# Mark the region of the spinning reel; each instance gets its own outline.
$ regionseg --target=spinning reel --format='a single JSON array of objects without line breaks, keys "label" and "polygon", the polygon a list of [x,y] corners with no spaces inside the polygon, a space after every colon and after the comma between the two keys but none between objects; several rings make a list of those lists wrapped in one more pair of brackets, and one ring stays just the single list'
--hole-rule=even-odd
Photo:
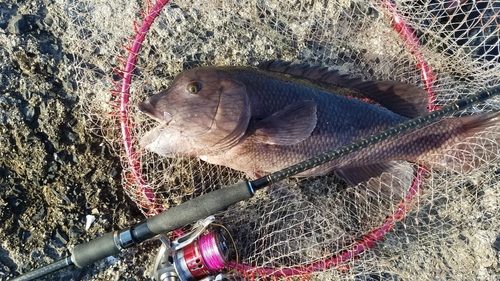
[{"label": "spinning reel", "polygon": [[210,227],[216,218],[211,216],[203,220],[198,221],[194,226],[192,231],[171,242],[164,234],[159,237],[162,244],[154,263],[153,272],[155,281],[192,281],[201,280],[205,281],[212,280],[230,280],[227,274],[230,264],[229,259],[236,254],[234,242],[228,231],[223,226],[217,227]]}]

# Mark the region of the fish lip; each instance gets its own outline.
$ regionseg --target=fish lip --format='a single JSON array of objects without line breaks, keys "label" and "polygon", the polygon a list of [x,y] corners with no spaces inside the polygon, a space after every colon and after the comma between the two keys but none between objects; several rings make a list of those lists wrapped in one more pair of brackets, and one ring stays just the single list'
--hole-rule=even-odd
[{"label": "fish lip", "polygon": [[163,112],[155,108],[149,101],[145,101],[138,104],[137,106],[139,110],[140,111],[160,123],[167,125],[171,122],[173,118],[171,114],[167,112]]}]

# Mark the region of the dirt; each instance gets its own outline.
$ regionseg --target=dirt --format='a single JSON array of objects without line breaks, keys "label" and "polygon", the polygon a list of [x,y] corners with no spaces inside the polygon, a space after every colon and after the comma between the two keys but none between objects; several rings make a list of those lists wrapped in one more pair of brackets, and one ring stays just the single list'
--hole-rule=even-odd
[{"label": "dirt", "polygon": [[[76,91],[77,87],[72,66],[75,59],[67,49],[64,39],[64,22],[47,16],[49,8],[54,5],[51,1],[11,1],[7,3],[0,3],[0,222],[0,279],[4,280],[68,256],[75,245],[143,219],[135,204],[128,200],[121,187],[121,168],[119,160],[112,152],[108,143],[88,131]],[[148,251],[139,251],[135,249],[126,252],[117,259],[108,259],[81,269],[74,266],[39,280],[146,280],[148,275],[145,267],[150,263]],[[86,230],[86,221],[93,216],[96,220]]]}]

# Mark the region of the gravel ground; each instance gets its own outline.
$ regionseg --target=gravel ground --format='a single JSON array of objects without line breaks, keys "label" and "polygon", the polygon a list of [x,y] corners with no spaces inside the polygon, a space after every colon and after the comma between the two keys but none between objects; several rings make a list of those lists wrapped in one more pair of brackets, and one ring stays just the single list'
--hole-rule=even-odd
[{"label": "gravel ground", "polygon": [[[48,16],[53,1],[12,1],[8,3],[0,2],[0,222],[0,279],[4,280],[70,255],[70,250],[76,245],[117,228],[122,228],[143,218],[135,206],[122,192],[119,161],[112,153],[108,144],[87,131],[82,110],[78,103],[74,73],[71,67],[75,58],[70,54],[64,41],[64,24],[59,19]],[[148,251],[129,250],[118,259],[109,259],[82,269],[73,267],[55,274],[44,280],[146,280],[145,266],[149,263]],[[86,230],[86,223],[89,215],[95,217],[95,222]]]}]

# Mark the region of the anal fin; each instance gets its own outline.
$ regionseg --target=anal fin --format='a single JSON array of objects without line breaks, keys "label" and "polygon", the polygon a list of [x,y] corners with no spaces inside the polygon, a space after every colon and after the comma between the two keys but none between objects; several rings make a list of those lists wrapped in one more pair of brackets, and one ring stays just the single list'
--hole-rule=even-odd
[{"label": "anal fin", "polygon": [[380,163],[371,165],[348,168],[335,171],[335,174],[341,179],[354,186],[359,186],[375,196],[380,196],[384,198],[399,200],[404,198],[411,185],[412,184],[415,172],[411,163],[404,161],[393,161],[386,163]]}]

